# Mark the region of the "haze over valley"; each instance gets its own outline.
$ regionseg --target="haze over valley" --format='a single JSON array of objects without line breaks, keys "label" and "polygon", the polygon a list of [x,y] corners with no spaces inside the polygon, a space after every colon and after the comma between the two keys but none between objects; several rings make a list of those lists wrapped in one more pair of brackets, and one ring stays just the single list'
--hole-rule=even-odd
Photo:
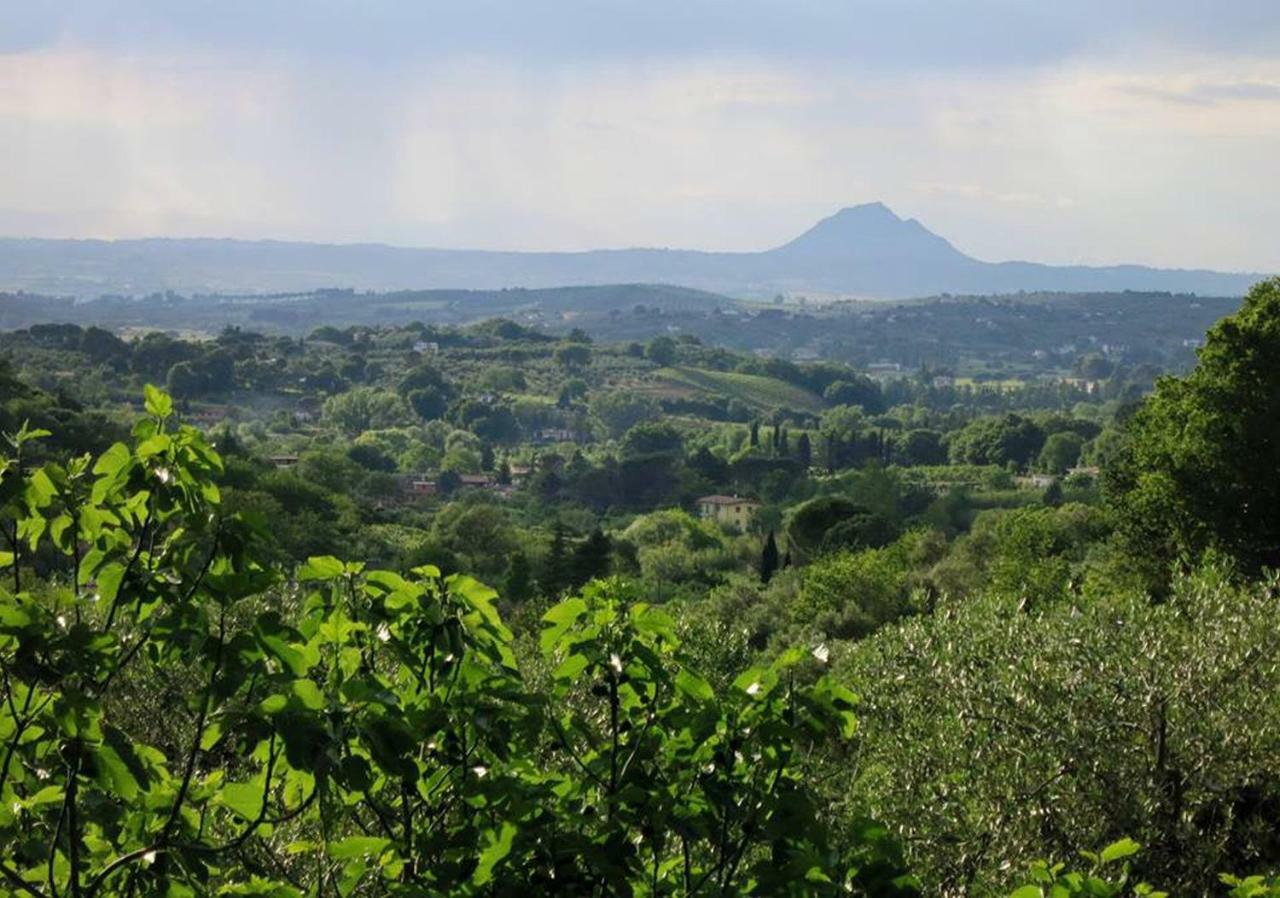
[{"label": "haze over valley", "polygon": [[1072,292],[1157,291],[1238,296],[1262,275],[1128,265],[1103,267],[1042,265],[1032,262],[986,262],[967,255],[914,219],[903,220],[879,202],[844,208],[783,245],[759,252],[711,252],[671,249],[606,249],[572,253],[418,249],[372,244],[339,245],[221,239],[58,240],[0,239],[0,288],[87,298],[103,294],[140,295],[157,292],[250,294],[304,292],[326,287],[366,290],[526,288],[641,283],[679,285],[750,299],[811,294],[828,298],[908,298],[948,292],[974,294],[1056,291]]}]

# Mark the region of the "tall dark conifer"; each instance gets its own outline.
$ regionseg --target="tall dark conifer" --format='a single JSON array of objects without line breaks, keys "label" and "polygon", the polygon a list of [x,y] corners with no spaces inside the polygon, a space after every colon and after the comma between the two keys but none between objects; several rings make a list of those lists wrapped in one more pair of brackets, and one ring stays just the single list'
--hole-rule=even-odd
[{"label": "tall dark conifer", "polygon": [[807,471],[812,463],[812,449],[810,437],[807,432],[802,432],[797,441],[797,459],[803,469]]},{"label": "tall dark conifer", "polygon": [[554,527],[551,545],[539,581],[543,594],[551,599],[557,597],[572,586],[570,561],[566,530],[562,522],[557,520]]},{"label": "tall dark conifer", "polygon": [[578,545],[574,551],[572,563],[573,586],[577,588],[594,579],[605,577],[610,573],[612,544],[610,538],[597,526],[583,543]]},{"label": "tall dark conifer", "polygon": [[533,571],[528,559],[523,552],[517,551],[512,555],[506,575],[504,587],[504,598],[513,602],[523,602],[533,597],[534,591]]},{"label": "tall dark conifer", "polygon": [[779,568],[779,554],[775,538],[774,532],[770,530],[763,546],[760,559],[760,577],[763,583],[768,584]]}]

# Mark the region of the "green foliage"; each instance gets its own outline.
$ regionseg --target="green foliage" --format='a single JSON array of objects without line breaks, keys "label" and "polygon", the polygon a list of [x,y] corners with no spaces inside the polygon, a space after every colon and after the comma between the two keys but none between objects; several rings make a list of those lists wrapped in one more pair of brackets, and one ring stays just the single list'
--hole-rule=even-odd
[{"label": "green foliage", "polygon": [[623,391],[613,391],[593,395],[589,402],[590,415],[608,437],[619,438],[636,424],[654,417],[657,411],[653,403],[648,400]]},{"label": "green foliage", "polygon": [[832,382],[823,392],[823,398],[832,405],[858,406],[867,411],[879,411],[882,401],[880,388],[876,382],[865,376],[857,376]]},{"label": "green foliage", "polygon": [[597,526],[586,538],[575,547],[571,561],[572,580],[575,587],[579,587],[592,580],[606,577],[610,572],[612,564],[611,554],[612,550],[612,540]]},{"label": "green foliage", "polygon": [[[0,475],[0,813],[0,892],[68,898],[96,895],[640,895],[823,894],[845,888],[879,895],[910,887],[890,834],[900,834],[930,894],[1004,894],[1034,857],[1068,858],[1099,843],[1113,846],[1072,866],[1039,865],[1025,895],[1136,895],[1140,877],[1187,894],[1274,895],[1272,879],[1215,880],[1216,871],[1277,869],[1275,582],[1245,583],[1212,568],[1149,598],[1134,568],[1168,571],[1177,552],[1233,558],[1246,578],[1268,562],[1272,300],[1256,299],[1205,353],[1215,372],[1172,385],[1125,425],[1157,369],[1120,363],[1090,397],[1071,384],[1018,385],[1029,369],[993,356],[988,385],[949,385],[934,372],[871,384],[847,366],[747,357],[685,337],[657,342],[660,369],[634,347],[547,336],[507,320],[460,329],[427,326],[330,328],[309,342],[230,330],[208,342],[153,335],[132,342],[62,324],[0,337],[0,430],[10,435]],[[867,696],[862,731],[849,741],[843,718],[820,731],[802,726],[803,701],[789,699],[750,723],[739,672],[780,659],[778,684],[803,697],[827,669]],[[743,492],[767,503],[744,536],[673,509],[716,492]],[[1014,483],[1018,467],[1058,472],[1078,461],[1108,468],[1109,510],[1073,477],[1042,494]],[[132,441],[110,423],[144,379],[169,375],[179,397],[146,390],[147,422]],[[894,310],[925,334],[973,304],[955,300]],[[612,326],[662,334],[670,318],[626,300]],[[776,794],[754,749],[774,736],[787,764]],[[822,346],[839,310],[792,316]],[[751,316],[691,316],[687,327],[751,328]],[[223,460],[177,419],[217,420],[213,434]],[[496,469],[501,490],[461,484],[460,474]],[[839,348],[854,360],[889,352],[857,338]],[[559,601],[544,649],[538,648],[537,616]],[[503,600],[466,578],[454,570],[504,583]],[[234,409],[199,400],[234,385]],[[1008,301],[981,314],[1027,314],[1028,302]],[[1059,378],[1075,356],[1036,363]],[[513,635],[491,609],[511,610]]]},{"label": "green foliage", "polygon": [[924,535],[911,535],[887,547],[853,551],[847,550],[825,556],[802,569],[802,586],[799,596],[786,608],[793,622],[803,622],[806,627],[826,638],[847,639],[861,638],[907,613],[911,607],[912,572],[920,560],[916,554],[923,546]]},{"label": "green foliage", "polygon": [[509,601],[518,603],[527,601],[535,595],[535,587],[532,567],[525,552],[517,551],[511,557],[504,583],[503,595]]},{"label": "green foliage", "polygon": [[935,430],[920,428],[916,428],[903,434],[895,440],[893,452],[895,461],[905,465],[943,465],[947,459],[947,449],[943,443],[942,434]]},{"label": "green foliage", "polygon": [[555,361],[560,365],[568,370],[575,371],[584,367],[590,363],[592,356],[590,347],[581,343],[570,343],[557,349],[554,355]]},{"label": "green foliage", "polygon": [[846,548],[867,547],[873,548],[885,545],[894,538],[893,525],[884,516],[852,500],[837,496],[827,496],[810,500],[797,508],[788,526],[788,543],[801,559],[815,558],[824,553]]},{"label": "green foliage", "polygon": [[480,501],[453,501],[442,507],[432,522],[431,535],[438,545],[464,560],[464,568],[487,576],[501,576],[506,566],[506,559],[517,547],[516,534],[508,513],[499,505]]},{"label": "green foliage", "polygon": [[759,410],[790,409],[806,412],[820,412],[825,406],[823,400],[809,390],[774,377],[745,373],[682,367],[665,367],[657,373],[658,377],[685,391],[692,389],[719,397],[727,397]]},{"label": "green foliage", "polygon": [[359,387],[331,397],[325,402],[323,412],[325,419],[348,435],[355,436],[366,430],[389,428],[405,425],[410,422],[409,410],[402,398],[393,392],[369,387]]},{"label": "green foliage", "polygon": [[528,385],[523,372],[518,368],[507,366],[495,366],[485,371],[481,379],[481,385],[488,389],[503,392],[514,392],[526,389]]},{"label": "green foliage", "polygon": [[778,569],[780,561],[774,531],[770,530],[762,547],[759,565],[759,571],[761,582],[767,584],[772,578]]},{"label": "green foliage", "polygon": [[1132,883],[1127,859],[1139,852],[1140,845],[1126,837],[1112,843],[1099,852],[1082,851],[1081,856],[1090,865],[1086,871],[1068,870],[1064,863],[1051,864],[1041,861],[1032,864],[1028,874],[1029,882],[1012,892],[1008,898],[1111,898],[1167,898],[1167,894],[1156,890],[1145,883]]},{"label": "green foliage", "polygon": [[683,442],[680,433],[670,424],[655,422],[642,422],[630,428],[622,440],[621,449],[624,456],[637,457],[649,455],[681,455],[683,448]]},{"label": "green foliage", "polygon": [[1267,876],[1257,875],[1241,877],[1225,874],[1220,877],[1224,884],[1230,887],[1227,898],[1280,898],[1280,876]]},{"label": "green foliage", "polygon": [[949,447],[951,461],[958,463],[978,465],[1012,465],[1024,470],[1039,453],[1045,441],[1045,434],[1035,423],[1020,415],[1009,414],[999,418],[979,418],[952,436]]},{"label": "green foliage", "polygon": [[935,612],[880,631],[840,658],[837,670],[845,681],[860,684],[862,729],[857,768],[831,784],[841,794],[851,794],[906,839],[910,860],[931,894],[964,887],[983,893],[1012,886],[1007,866],[1027,864],[1049,844],[1063,857],[1128,833],[1147,847],[1141,858],[1140,875],[1176,894],[1209,894],[1220,870],[1265,869],[1280,864],[1280,844],[1273,822],[1280,795],[1273,759],[1280,754],[1280,621],[1274,613],[1276,581],[1239,587],[1211,568],[1178,582],[1170,599],[1155,605],[1142,593],[1127,594],[1109,581],[1087,582],[1084,594],[1020,608],[1020,597],[992,594],[940,600]]},{"label": "green foliage", "polygon": [[1167,563],[1180,552],[1198,554],[1211,547],[1227,553],[1251,571],[1280,564],[1280,481],[1274,476],[1280,461],[1280,349],[1280,280],[1270,280],[1253,287],[1240,311],[1222,320],[1209,331],[1196,368],[1187,378],[1161,378],[1154,393],[1129,423],[1127,444],[1107,470],[1107,489],[1136,555]]},{"label": "green foliage", "polygon": [[696,597],[704,589],[720,582],[741,564],[741,560],[734,552],[729,540],[717,526],[678,510],[666,510],[640,516],[619,535],[619,548],[622,553],[632,558],[653,598],[666,600],[677,596]]},{"label": "green foliage", "polygon": [[[266,531],[260,523],[225,513],[214,479],[223,463],[194,428],[172,426],[169,397],[152,390],[132,444],[117,444],[100,456],[28,470],[6,459],[3,483],[22,487],[9,505],[28,552],[47,546],[64,558],[67,580],[33,589],[24,581],[22,555],[3,559],[15,576],[15,591],[0,591],[0,875],[7,893],[37,896],[214,895],[696,895],[894,895],[914,892],[891,844],[878,835],[835,844],[803,762],[815,748],[845,745],[854,733],[854,695],[829,679],[797,678],[795,652],[739,675],[725,691],[713,688],[683,657],[672,620],[620,581],[599,582],[548,611],[539,643],[552,672],[545,693],[524,682],[493,592],[474,580],[423,565],[404,575],[326,556],[312,557],[289,576],[256,560]],[[39,435],[28,431],[13,440],[19,449]],[[452,519],[459,529],[473,508]]]},{"label": "green foliage", "polygon": [[570,588],[573,576],[567,531],[562,521],[557,519],[554,526],[551,542],[538,581],[544,595],[550,598],[558,598]]},{"label": "green foliage", "polygon": [[677,355],[677,347],[674,340],[666,336],[659,336],[651,340],[644,349],[645,357],[661,367],[669,366],[675,362]]},{"label": "green foliage", "polygon": [[722,543],[722,537],[714,526],[683,511],[673,509],[653,512],[636,518],[623,532],[622,536],[629,543],[639,548],[651,548],[669,546],[676,544],[688,549],[697,550],[719,547]]},{"label": "green foliage", "polygon": [[[1095,547],[1110,533],[1109,517],[1099,509],[1075,503],[1068,503],[1059,507],[1027,506],[1021,508],[984,510],[978,514],[969,533],[960,538],[951,552],[927,573],[934,591],[959,597],[973,592],[997,593],[1011,600],[1033,607],[1062,598],[1089,576],[1092,564],[1102,570],[1105,559]],[[1118,586],[1113,573],[1098,575],[1112,577],[1111,586]]]},{"label": "green foliage", "polygon": [[791,671],[801,656],[792,652],[770,666],[747,669],[722,694],[681,659],[673,620],[615,583],[595,585],[548,611],[540,643],[558,664],[553,675],[553,728],[581,773],[564,796],[570,816],[583,807],[593,808],[597,822],[588,841],[566,832],[565,840],[610,893],[660,894],[692,895],[707,886],[716,894],[808,895],[911,893],[912,885],[884,852],[860,869],[851,865],[852,856],[832,844],[813,816],[814,794],[800,763],[801,747],[815,738],[849,739],[854,731],[854,695],[826,678],[802,687]]},{"label": "green foliage", "polygon": [[1068,431],[1063,431],[1049,435],[1040,451],[1037,462],[1037,467],[1047,473],[1062,475],[1079,461],[1084,439],[1078,434]]},{"label": "green foliage", "polygon": [[808,432],[802,432],[797,441],[796,454],[796,458],[802,469],[807,471],[812,463],[812,450],[810,438]]}]

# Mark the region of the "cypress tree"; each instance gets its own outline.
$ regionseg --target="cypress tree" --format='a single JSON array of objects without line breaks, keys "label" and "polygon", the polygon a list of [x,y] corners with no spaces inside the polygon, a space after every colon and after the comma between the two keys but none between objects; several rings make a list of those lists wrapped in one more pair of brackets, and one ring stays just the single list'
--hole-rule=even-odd
[{"label": "cypress tree", "polygon": [[573,586],[577,588],[592,580],[607,576],[610,572],[612,544],[610,538],[597,526],[584,542],[578,545],[574,551],[572,562]]},{"label": "cypress tree", "polygon": [[523,602],[533,597],[534,587],[532,568],[527,557],[523,552],[517,551],[512,555],[505,580],[504,589],[505,598],[513,602]]},{"label": "cypress tree", "polygon": [[812,449],[810,437],[807,432],[802,432],[797,441],[797,459],[804,470],[808,470],[812,463]]},{"label": "cypress tree", "polygon": [[1042,500],[1042,504],[1048,507],[1057,507],[1063,504],[1064,498],[1063,489],[1059,480],[1055,478],[1050,483],[1043,493]]},{"label": "cypress tree", "polygon": [[749,433],[749,443],[750,447],[755,448],[759,446],[759,421],[752,421]]},{"label": "cypress tree", "polygon": [[760,561],[760,578],[763,583],[768,584],[779,567],[779,554],[773,530],[770,530],[763,546]]},{"label": "cypress tree", "polygon": [[554,527],[551,545],[543,569],[542,575],[539,579],[543,594],[549,598],[556,598],[572,586],[569,553],[567,543],[566,531],[562,522],[557,520]]}]

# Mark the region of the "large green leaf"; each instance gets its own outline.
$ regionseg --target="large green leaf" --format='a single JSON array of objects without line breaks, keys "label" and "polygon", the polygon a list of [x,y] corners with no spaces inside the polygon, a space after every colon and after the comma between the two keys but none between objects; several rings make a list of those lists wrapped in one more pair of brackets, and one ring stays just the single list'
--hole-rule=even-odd
[{"label": "large green leaf", "polygon": [[700,676],[686,668],[682,668],[675,677],[675,685],[682,693],[699,702],[712,702],[715,697],[714,691],[709,683]]},{"label": "large green leaf", "polygon": [[308,558],[306,563],[298,569],[298,580],[313,580],[324,581],[336,579],[345,573],[345,566],[340,560],[332,556],[315,556]]},{"label": "large green leaf", "polygon": [[473,875],[473,882],[477,885],[484,885],[491,881],[495,866],[509,855],[517,829],[513,823],[504,822],[497,831],[489,831],[484,835],[485,846],[480,854],[477,867]]},{"label": "large green leaf", "polygon": [[542,620],[547,625],[540,634],[540,647],[545,654],[552,651],[561,638],[587,611],[587,605],[581,597],[572,597],[555,605],[543,615]]},{"label": "large green leaf", "polygon": [[391,841],[385,838],[365,836],[350,836],[341,840],[329,843],[326,850],[330,857],[336,860],[349,860],[364,857],[376,857],[392,845]]},{"label": "large green leaf", "polygon": [[1139,844],[1130,838],[1126,837],[1112,843],[1103,849],[1100,854],[1101,863],[1110,863],[1136,854],[1142,848]]},{"label": "large green leaf", "polygon": [[262,811],[263,801],[263,786],[258,783],[229,783],[222,788],[217,797],[218,802],[231,810],[246,821],[254,821]]},{"label": "large green leaf", "polygon": [[144,403],[147,413],[157,418],[165,419],[171,416],[173,411],[172,399],[169,395],[151,384],[147,384],[144,388]]},{"label": "large green leaf", "polygon": [[299,679],[292,682],[292,692],[308,710],[321,710],[325,705],[325,699],[319,688],[313,681],[306,679]]}]

